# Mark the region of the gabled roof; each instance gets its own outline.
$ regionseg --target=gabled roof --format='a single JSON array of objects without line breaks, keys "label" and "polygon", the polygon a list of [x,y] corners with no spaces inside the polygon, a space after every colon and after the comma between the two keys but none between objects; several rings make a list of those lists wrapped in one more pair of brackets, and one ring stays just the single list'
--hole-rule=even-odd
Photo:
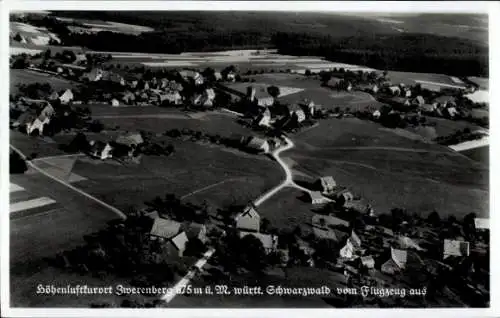
[{"label": "gabled roof", "polygon": [[254,218],[259,219],[260,217],[254,206],[250,205],[248,205],[245,209],[236,216],[236,219],[238,219],[243,217],[248,218]]},{"label": "gabled roof", "polygon": [[312,201],[313,200],[324,199],[324,197],[322,193],[318,191],[312,191],[308,193]]},{"label": "gabled roof", "polygon": [[257,137],[256,138],[255,136],[251,138],[248,143],[247,146],[251,148],[260,149],[268,142],[264,139]]},{"label": "gabled roof", "polygon": [[404,268],[406,267],[407,259],[408,255],[406,250],[396,249],[391,247],[391,258],[399,268]]},{"label": "gabled roof", "polygon": [[475,218],[474,221],[476,230],[477,229],[490,229],[489,218]]},{"label": "gabled roof", "polygon": [[278,236],[274,235],[260,233],[254,232],[250,232],[240,231],[240,238],[242,238],[248,235],[251,235],[255,237],[260,240],[262,244],[265,249],[270,249],[272,250],[277,249],[278,243]]},{"label": "gabled roof", "polygon": [[414,102],[419,103],[417,104],[421,105],[425,104],[425,99],[420,95],[414,98]]},{"label": "gabled roof", "polygon": [[362,265],[369,268],[373,268],[375,263],[373,256],[369,255],[371,256],[363,256],[360,258]]},{"label": "gabled roof", "polygon": [[348,235],[348,234],[342,231],[335,229],[324,229],[316,227],[313,227],[313,233],[317,238],[322,239],[330,239],[339,242],[343,241]]},{"label": "gabled roof", "polygon": [[162,237],[168,239],[169,239],[178,234],[181,228],[181,224],[175,221],[167,219],[159,218],[155,219],[155,220],[150,233],[152,235]]},{"label": "gabled roof", "polygon": [[186,247],[186,245],[189,240],[185,232],[183,231],[171,238],[171,242],[174,247],[178,250],[180,251],[184,251]]},{"label": "gabled roof", "polygon": [[447,95],[443,95],[436,98],[431,102],[436,103],[443,104],[450,103],[454,103],[456,102],[456,98],[452,96]]},{"label": "gabled roof", "polygon": [[119,136],[116,140],[116,143],[127,145],[127,146],[136,145],[142,144],[144,141],[140,133],[130,133],[128,134]]},{"label": "gabled roof", "polygon": [[356,234],[354,230],[353,230],[349,239],[352,244],[355,248],[360,248],[361,246],[361,241],[357,234]]},{"label": "gabled roof", "polygon": [[468,256],[470,252],[469,242],[456,240],[445,239],[443,245],[444,243],[443,252],[444,256]]},{"label": "gabled roof", "polygon": [[414,249],[420,251],[424,250],[414,241],[410,238],[406,236],[399,236],[399,243],[402,249]]},{"label": "gabled roof", "polygon": [[349,226],[349,222],[345,220],[338,218],[334,216],[329,215],[313,214],[311,223],[316,226],[320,226],[320,219],[324,219],[325,223],[325,226],[332,225],[332,226],[339,225],[347,227]]},{"label": "gabled roof", "polygon": [[336,187],[337,184],[336,183],[332,176],[324,176],[319,178],[319,181],[323,187],[328,188],[332,188]]}]

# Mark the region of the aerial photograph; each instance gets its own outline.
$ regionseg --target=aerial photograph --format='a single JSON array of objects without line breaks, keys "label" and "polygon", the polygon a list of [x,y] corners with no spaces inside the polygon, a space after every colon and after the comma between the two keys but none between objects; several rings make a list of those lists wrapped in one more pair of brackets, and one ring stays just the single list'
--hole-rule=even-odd
[{"label": "aerial photograph", "polygon": [[9,32],[9,141],[9,304],[11,308],[472,308],[490,308],[489,69],[488,13],[439,13],[260,11],[74,11],[10,11]]}]

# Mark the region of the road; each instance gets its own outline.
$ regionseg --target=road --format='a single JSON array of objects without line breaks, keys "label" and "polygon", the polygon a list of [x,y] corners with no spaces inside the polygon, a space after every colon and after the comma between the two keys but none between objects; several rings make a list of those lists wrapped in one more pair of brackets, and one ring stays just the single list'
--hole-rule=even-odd
[{"label": "road", "polygon": [[161,300],[164,300],[167,304],[173,300],[189,283],[191,279],[195,276],[198,271],[202,269],[204,265],[205,265],[215,252],[213,248],[204,253],[203,257],[198,260],[193,267],[171,290],[171,291],[162,296]]},{"label": "road", "polygon": [[292,187],[310,194],[312,191],[297,184],[293,181],[293,177],[291,169],[282,159],[279,155],[283,152],[293,148],[295,146],[292,140],[287,137],[283,137],[285,141],[285,145],[277,149],[271,153],[271,156],[278,162],[285,172],[285,180],[281,183],[261,196],[254,202],[255,206],[259,206],[285,187]]},{"label": "road", "polygon": [[[66,182],[55,177],[41,169],[36,165],[32,162],[27,160],[26,162],[29,167],[49,178],[80,194],[95,202],[118,215],[120,218],[125,219],[126,217],[124,213],[118,209],[77,188],[70,184]],[[10,144],[10,148],[16,152],[26,161],[26,156],[18,149],[11,145]]]}]

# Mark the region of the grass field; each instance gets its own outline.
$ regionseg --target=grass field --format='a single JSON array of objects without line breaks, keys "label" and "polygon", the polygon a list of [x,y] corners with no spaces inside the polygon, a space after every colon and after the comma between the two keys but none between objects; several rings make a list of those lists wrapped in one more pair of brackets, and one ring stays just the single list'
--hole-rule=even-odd
[{"label": "grass field", "polygon": [[489,166],[489,160],[490,162],[489,153],[490,151],[489,146],[484,146],[486,147],[482,147],[461,151],[460,153],[469,157],[472,159],[482,163],[486,165],[484,166]]},{"label": "grass field", "polygon": [[70,81],[47,74],[26,70],[10,69],[10,94],[17,94],[18,90],[17,85],[21,84],[44,83],[49,83],[53,89],[57,91],[75,87],[75,83],[70,82]]},{"label": "grass field", "polygon": [[129,165],[125,166],[102,162],[84,162],[80,161],[75,164],[74,172],[89,179],[78,184],[79,187],[109,203],[118,207],[125,207],[129,205],[141,205],[144,201],[152,199],[157,195],[163,196],[167,193],[174,193],[180,197],[229,179],[229,181],[192,195],[187,199],[197,202],[205,200],[219,206],[235,203],[244,204],[253,199],[266,190],[277,184],[282,179],[282,172],[279,166],[273,162],[260,157],[252,157],[248,155],[238,155],[213,147],[208,147],[189,142],[171,141],[177,151],[170,157],[156,157],[144,156],[139,165]]},{"label": "grass field", "polygon": [[57,143],[52,143],[38,137],[33,137],[26,135],[14,130],[10,130],[10,143],[15,147],[20,150],[25,154],[29,156],[33,153],[36,153],[38,157],[52,156],[64,154],[64,152],[59,149]]},{"label": "grass field", "polygon": [[452,77],[442,74],[419,73],[405,72],[389,71],[388,75],[392,83],[396,84],[403,83],[406,85],[413,85],[417,84],[417,81],[422,81],[435,83],[456,86],[465,87],[465,84],[453,81]]}]

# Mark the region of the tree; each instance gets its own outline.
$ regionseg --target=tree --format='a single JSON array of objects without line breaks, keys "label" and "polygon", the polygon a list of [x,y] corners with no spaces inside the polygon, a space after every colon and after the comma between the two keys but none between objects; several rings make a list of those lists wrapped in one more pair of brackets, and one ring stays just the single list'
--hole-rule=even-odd
[{"label": "tree", "polygon": [[276,98],[281,94],[280,89],[279,87],[272,85],[274,86],[270,86],[267,88],[267,92],[274,98]]},{"label": "tree", "polygon": [[89,126],[89,130],[93,132],[97,133],[101,132],[104,128],[104,126],[100,121],[96,120],[95,120],[91,122]]},{"label": "tree", "polygon": [[25,160],[21,158],[21,156],[16,152],[11,152],[10,155],[10,174],[21,174],[27,171],[27,165]]},{"label": "tree", "polygon": [[267,218],[263,218],[261,221],[260,228],[261,232],[267,233],[269,231],[271,223],[270,222]]},{"label": "tree", "polygon": [[265,269],[266,265],[264,261],[266,257],[265,251],[261,241],[253,235],[245,235],[240,241],[239,251],[232,251],[240,254],[241,265],[252,271],[256,272],[260,272]]},{"label": "tree", "polygon": [[68,153],[69,152],[81,152],[86,153],[91,150],[90,149],[90,144],[85,135],[81,132],[80,131],[70,143],[67,148]]},{"label": "tree", "polygon": [[469,213],[464,217],[462,227],[463,225],[463,230],[466,237],[467,238],[471,239],[474,238],[476,229],[475,228],[475,223],[474,219],[477,217],[475,213]]},{"label": "tree", "polygon": [[51,55],[51,51],[52,50],[48,49],[44,52],[44,59],[47,60],[51,58],[52,54]]},{"label": "tree", "polygon": [[437,211],[434,210],[434,211],[429,214],[427,218],[428,223],[434,226],[439,226],[441,222],[441,219]]},{"label": "tree", "polygon": [[305,71],[305,76],[311,76],[311,70],[307,69]]},{"label": "tree", "polygon": [[197,257],[201,256],[204,251],[205,253],[206,248],[204,243],[199,239],[195,237],[195,238],[190,239],[186,244],[186,248],[184,254],[186,256],[192,256]]}]

